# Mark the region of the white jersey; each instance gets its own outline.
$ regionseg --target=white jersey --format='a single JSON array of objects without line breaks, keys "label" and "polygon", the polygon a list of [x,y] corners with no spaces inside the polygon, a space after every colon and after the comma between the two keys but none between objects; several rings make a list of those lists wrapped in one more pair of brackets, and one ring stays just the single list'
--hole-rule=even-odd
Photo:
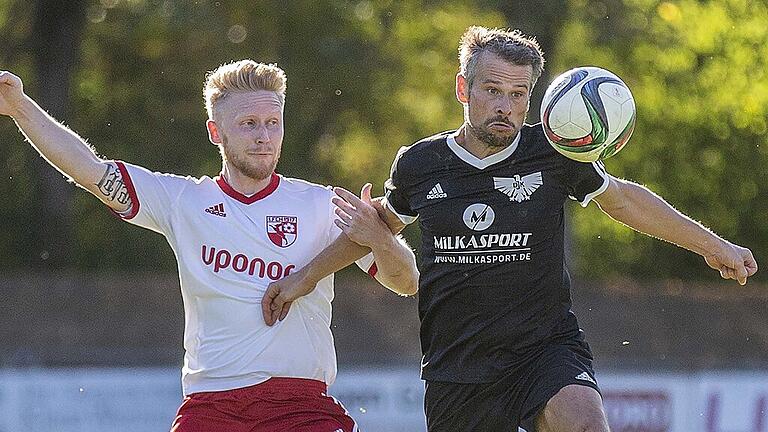
[{"label": "white jersey", "polygon": [[[332,275],[321,280],[313,292],[293,302],[288,318],[270,327],[263,322],[261,300],[269,284],[304,266],[339,235],[340,231],[333,222],[335,218],[331,188],[273,174],[269,186],[249,198],[234,190],[222,177],[198,179],[151,172],[138,166],[117,162],[133,204],[129,213],[120,216],[129,222],[163,234],[174,251],[178,264],[185,315],[184,347],[185,351],[182,379],[184,395],[197,392],[226,390],[254,385],[273,377],[311,378],[332,384],[336,374],[336,356],[331,329],[331,302],[334,296]],[[371,256],[357,263],[362,267],[371,266]]]}]

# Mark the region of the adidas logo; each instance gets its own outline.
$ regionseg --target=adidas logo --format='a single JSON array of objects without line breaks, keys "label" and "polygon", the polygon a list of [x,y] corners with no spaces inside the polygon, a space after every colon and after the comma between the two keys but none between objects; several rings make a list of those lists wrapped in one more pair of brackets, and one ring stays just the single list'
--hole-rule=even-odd
[{"label": "adidas logo", "polygon": [[217,205],[209,207],[205,209],[205,212],[218,216],[222,217],[226,217],[226,214],[224,208],[223,203],[222,203],[217,204]]},{"label": "adidas logo", "polygon": [[434,199],[445,198],[447,197],[447,195],[443,190],[439,182],[430,190],[431,191],[427,194],[426,199],[430,200]]},{"label": "adidas logo", "polygon": [[595,380],[586,372],[583,372],[581,373],[575,377],[575,379],[585,381],[592,382],[590,383],[596,384]]}]

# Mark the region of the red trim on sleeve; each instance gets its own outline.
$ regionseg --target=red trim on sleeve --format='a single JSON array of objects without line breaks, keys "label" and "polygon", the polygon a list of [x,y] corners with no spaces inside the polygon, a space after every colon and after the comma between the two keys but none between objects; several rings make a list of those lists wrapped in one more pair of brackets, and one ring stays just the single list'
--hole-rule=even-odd
[{"label": "red trim on sleeve", "polygon": [[140,202],[136,193],[135,188],[129,173],[122,161],[114,161],[117,167],[120,172],[132,203],[129,213],[119,213],[110,208],[113,213],[122,219],[129,220],[133,218],[138,214],[140,207]]},{"label": "red trim on sleeve", "polygon": [[375,261],[374,261],[371,266],[368,270],[368,273],[370,276],[375,278],[376,275],[378,271],[377,265]]},{"label": "red trim on sleeve", "polygon": [[232,198],[244,204],[251,204],[268,196],[276,190],[280,182],[280,176],[273,172],[271,176],[269,184],[263,189],[251,196],[247,196],[235,190],[226,180],[221,174],[214,179],[223,192]]}]

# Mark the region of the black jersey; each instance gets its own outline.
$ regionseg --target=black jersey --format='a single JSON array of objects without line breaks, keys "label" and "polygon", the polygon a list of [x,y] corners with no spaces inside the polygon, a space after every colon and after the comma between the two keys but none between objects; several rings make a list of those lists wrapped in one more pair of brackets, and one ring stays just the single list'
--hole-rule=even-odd
[{"label": "black jersey", "polygon": [[501,152],[480,160],[455,142],[455,131],[443,132],[401,149],[395,158],[390,178],[385,184],[386,203],[406,224],[419,219],[422,236],[422,247],[420,256],[419,309],[423,353],[422,378],[426,380],[469,383],[493,381],[548,342],[582,337],[571,308],[570,281],[564,262],[564,203],[569,196],[584,205],[608,187],[608,177],[601,163],[585,163],[573,161],[557,153],[546,140],[541,125],[524,125],[513,144]]}]

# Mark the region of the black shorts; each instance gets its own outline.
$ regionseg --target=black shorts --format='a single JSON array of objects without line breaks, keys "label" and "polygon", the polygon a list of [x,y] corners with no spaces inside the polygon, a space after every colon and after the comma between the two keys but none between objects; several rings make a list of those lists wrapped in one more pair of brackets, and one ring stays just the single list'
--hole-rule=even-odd
[{"label": "black shorts", "polygon": [[426,381],[425,410],[429,432],[473,432],[516,431],[518,426],[529,432],[535,432],[534,421],[549,400],[562,388],[572,384],[585,385],[599,391],[592,366],[592,355],[586,342],[573,341],[544,346],[538,353],[512,369],[495,382],[471,384],[431,381]]}]

